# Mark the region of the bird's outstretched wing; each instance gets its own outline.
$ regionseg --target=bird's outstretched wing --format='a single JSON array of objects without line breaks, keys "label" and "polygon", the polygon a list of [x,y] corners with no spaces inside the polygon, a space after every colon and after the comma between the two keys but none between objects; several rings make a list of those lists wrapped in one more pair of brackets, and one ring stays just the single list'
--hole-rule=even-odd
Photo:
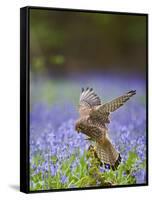
[{"label": "bird's outstretched wing", "polygon": [[87,89],[82,88],[82,92],[80,96],[80,105],[83,104],[87,104],[91,107],[101,105],[101,101],[99,97],[94,91],[93,88],[85,88]]},{"label": "bird's outstretched wing", "polygon": [[94,123],[100,122],[103,125],[110,122],[109,119],[109,115],[112,111],[113,112],[123,105],[124,103],[130,99],[130,97],[131,97],[136,94],[136,91],[134,90],[132,90],[123,95],[109,102],[102,105],[96,106],[90,113],[90,118],[93,122]]},{"label": "bird's outstretched wing", "polygon": [[85,88],[87,89],[82,88],[82,91],[80,96],[79,105],[79,110],[80,116],[83,116],[88,115],[89,112],[91,108],[95,107],[93,106],[97,106],[101,105],[101,101],[99,97],[99,95],[98,97],[92,88]]}]

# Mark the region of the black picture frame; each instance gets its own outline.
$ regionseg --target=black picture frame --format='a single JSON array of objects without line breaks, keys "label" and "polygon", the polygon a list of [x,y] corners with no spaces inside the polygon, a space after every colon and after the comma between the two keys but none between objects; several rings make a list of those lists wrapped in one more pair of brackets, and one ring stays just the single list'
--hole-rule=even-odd
[{"label": "black picture frame", "polygon": [[[118,12],[110,11],[90,10],[74,9],[60,8],[38,7],[32,6],[28,6],[20,9],[20,191],[26,193],[50,192],[78,190],[82,190],[108,188],[133,187],[142,186],[147,186],[148,184],[148,128],[148,13],[138,13]],[[30,120],[29,122],[30,104],[30,62],[30,37],[29,32],[30,27],[29,26],[30,14],[29,14],[32,9],[50,10],[55,10],[60,12],[65,11],[76,12],[99,13],[107,13],[114,14],[142,16],[146,16],[146,135],[146,141],[147,145],[146,152],[146,172],[147,170],[146,179],[146,184],[130,185],[126,185],[98,187],[80,188],[54,189],[48,190],[44,190],[30,191],[30,187],[29,184],[30,180],[29,176],[30,172],[29,167],[30,167],[29,158],[29,128]]]}]

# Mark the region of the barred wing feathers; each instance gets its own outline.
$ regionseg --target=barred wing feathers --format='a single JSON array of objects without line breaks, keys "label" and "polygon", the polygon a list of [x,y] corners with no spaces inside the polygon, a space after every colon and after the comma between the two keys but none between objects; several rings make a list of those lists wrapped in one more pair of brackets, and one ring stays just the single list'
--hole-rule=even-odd
[{"label": "barred wing feathers", "polygon": [[113,112],[119,108],[124,105],[124,103],[130,99],[130,97],[131,97],[136,94],[136,91],[134,90],[132,90],[126,93],[126,94],[119,97],[109,102],[104,104],[105,105],[96,106],[95,109],[93,109],[90,113],[90,118],[91,118],[93,122],[99,121],[104,125],[105,123],[109,123],[110,122],[109,119],[109,115],[112,111]]}]

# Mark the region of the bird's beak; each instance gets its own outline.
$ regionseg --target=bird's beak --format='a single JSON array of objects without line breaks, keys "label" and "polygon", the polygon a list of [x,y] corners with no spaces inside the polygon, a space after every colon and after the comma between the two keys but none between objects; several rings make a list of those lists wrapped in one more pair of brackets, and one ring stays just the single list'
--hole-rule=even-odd
[{"label": "bird's beak", "polygon": [[80,129],[78,128],[75,130],[79,133],[80,133]]}]

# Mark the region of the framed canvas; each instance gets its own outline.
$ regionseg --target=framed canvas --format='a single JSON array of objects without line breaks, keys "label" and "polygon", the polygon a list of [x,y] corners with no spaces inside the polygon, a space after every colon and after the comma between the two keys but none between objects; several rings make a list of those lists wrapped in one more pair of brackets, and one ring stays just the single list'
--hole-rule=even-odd
[{"label": "framed canvas", "polygon": [[20,103],[20,190],[27,193],[72,190],[137,186],[143,186],[148,185],[148,14],[138,13],[129,13],[105,11],[80,10],[70,9],[35,7],[25,7],[20,9],[20,37],[21,50],[20,69],[20,92],[21,96]]}]

